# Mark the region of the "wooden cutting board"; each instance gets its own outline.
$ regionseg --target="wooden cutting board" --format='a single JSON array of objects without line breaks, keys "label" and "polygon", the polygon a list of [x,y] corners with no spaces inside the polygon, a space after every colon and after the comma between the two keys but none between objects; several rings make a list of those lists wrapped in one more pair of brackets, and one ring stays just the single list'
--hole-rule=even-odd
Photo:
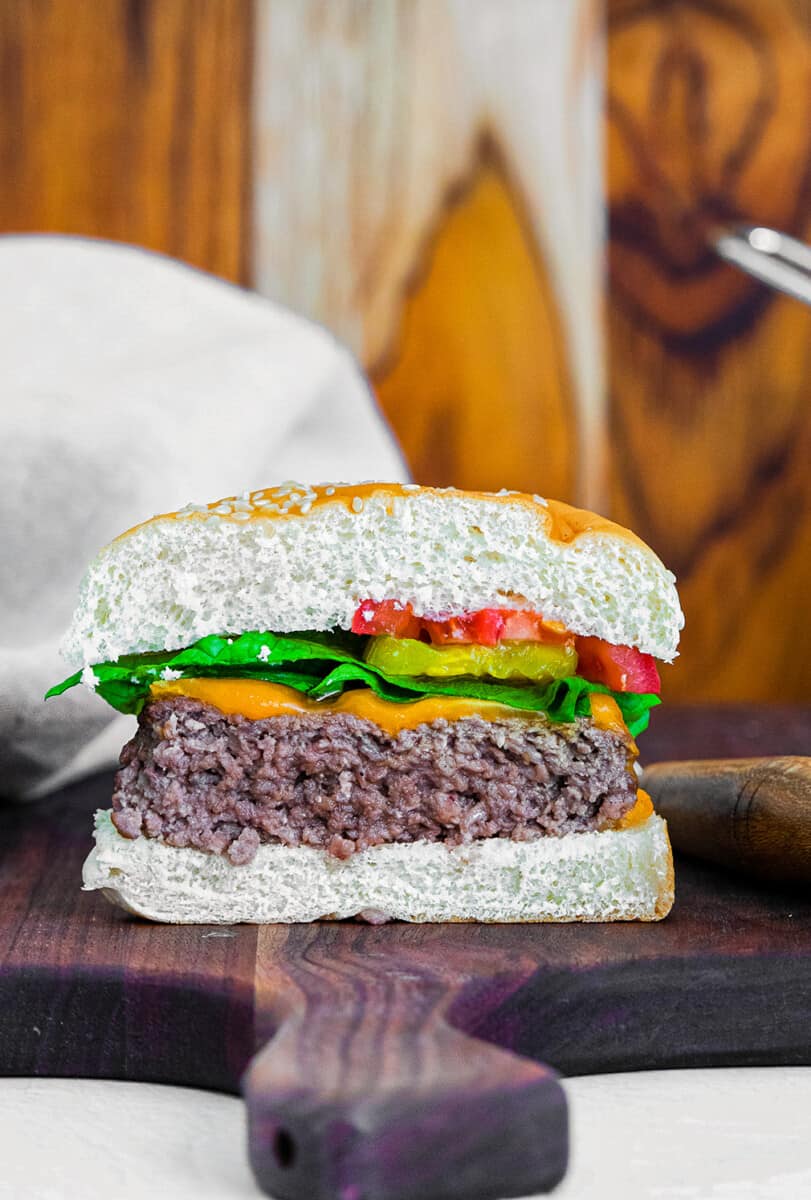
[{"label": "wooden cutting board", "polygon": [[[91,812],[109,804],[109,774],[70,787],[48,801],[0,811],[0,1073],[146,1080],[238,1091],[241,1079],[249,1106],[251,1159],[260,1182],[277,1197],[370,1200],[521,1195],[553,1186],[566,1169],[567,1131],[565,1100],[555,1075],[687,1066],[811,1063],[811,896],[757,885],[693,861],[677,861],[677,901],[663,924],[477,926],[473,924],[370,927],[348,923],[302,926],[166,927],[135,920],[79,888],[81,864],[90,846]],[[647,740],[659,757],[807,753],[811,742],[811,711],[663,712]]]}]

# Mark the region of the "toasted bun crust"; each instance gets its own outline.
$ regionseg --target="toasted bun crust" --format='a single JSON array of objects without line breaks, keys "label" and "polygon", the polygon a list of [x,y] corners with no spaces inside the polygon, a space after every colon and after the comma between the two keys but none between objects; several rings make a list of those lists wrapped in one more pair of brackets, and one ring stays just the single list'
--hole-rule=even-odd
[{"label": "toasted bun crust", "polygon": [[365,599],[409,601],[418,614],[462,612],[489,607],[532,609],[580,634],[635,647],[669,661],[675,656],[683,620],[673,578],[654,553],[631,532],[598,516],[555,501],[517,493],[477,493],[374,482],[360,485],[285,485],[157,517],[129,531],[100,552],[84,577],[74,618],[62,649],[75,665],[99,663],[126,654],[183,647],[207,634],[263,629],[279,632],[349,628],[358,605]]},{"label": "toasted bun crust", "polygon": [[281,923],[346,918],[365,913],[413,922],[475,921],[486,922],[530,922],[658,920],[667,915],[673,903],[673,864],[665,822],[656,815],[629,829],[544,838],[530,842],[490,839],[451,849],[440,843],[386,844],[356,854],[346,861],[336,860],[320,849],[263,844],[250,864],[235,867],[222,857],[191,849],[178,849],[145,837],[129,840],[118,834],[107,811],[96,817],[96,844],[84,866],[84,890],[101,889],[111,902],[148,919],[173,923]]}]

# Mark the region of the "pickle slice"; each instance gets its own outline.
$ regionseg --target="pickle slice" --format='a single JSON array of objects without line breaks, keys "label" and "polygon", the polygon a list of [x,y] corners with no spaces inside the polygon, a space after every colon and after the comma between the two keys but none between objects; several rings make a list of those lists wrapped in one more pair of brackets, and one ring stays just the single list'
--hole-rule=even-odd
[{"label": "pickle slice", "polygon": [[493,647],[471,644],[434,646],[412,639],[379,636],[371,638],[365,656],[370,664],[389,675],[445,677],[461,676],[486,677],[502,680],[516,679],[544,683],[576,674],[578,655],[573,645],[551,644],[529,641],[504,641]]}]

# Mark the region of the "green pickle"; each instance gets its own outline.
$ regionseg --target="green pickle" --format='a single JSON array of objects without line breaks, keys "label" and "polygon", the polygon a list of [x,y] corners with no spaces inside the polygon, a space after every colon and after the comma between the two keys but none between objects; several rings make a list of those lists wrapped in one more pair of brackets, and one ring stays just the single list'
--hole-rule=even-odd
[{"label": "green pickle", "polygon": [[502,680],[526,680],[542,684],[576,674],[578,658],[574,646],[528,641],[504,641],[493,647],[476,644],[452,644],[438,647],[411,639],[379,636],[371,638],[365,656],[370,664],[389,675],[444,677],[462,676],[485,677]]}]

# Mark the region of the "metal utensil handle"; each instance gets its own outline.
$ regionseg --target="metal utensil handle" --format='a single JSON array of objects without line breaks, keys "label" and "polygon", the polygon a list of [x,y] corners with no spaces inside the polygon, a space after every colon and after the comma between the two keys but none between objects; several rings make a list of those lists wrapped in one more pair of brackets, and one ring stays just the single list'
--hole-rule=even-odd
[{"label": "metal utensil handle", "polygon": [[811,305],[811,247],[791,236],[764,226],[741,225],[715,231],[710,242],[720,257],[767,285],[806,304]]}]

